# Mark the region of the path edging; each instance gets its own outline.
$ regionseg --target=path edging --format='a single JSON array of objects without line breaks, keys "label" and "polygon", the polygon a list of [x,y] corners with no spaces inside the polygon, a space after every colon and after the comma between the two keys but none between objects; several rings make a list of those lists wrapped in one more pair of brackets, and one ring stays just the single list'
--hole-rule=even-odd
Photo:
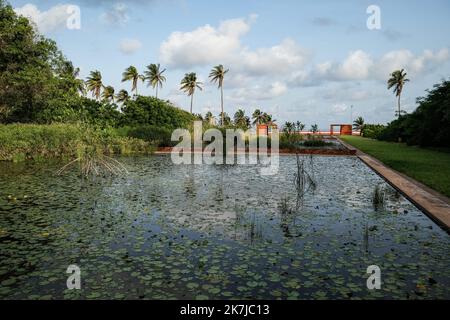
[{"label": "path edging", "polygon": [[403,195],[448,232],[450,231],[450,204],[444,201],[421,187],[421,183],[417,182],[413,179],[409,177],[407,179],[400,173],[393,169],[388,167],[378,160],[340,139],[337,139],[348,148],[356,151],[356,156],[379,175],[394,188],[403,194]]}]

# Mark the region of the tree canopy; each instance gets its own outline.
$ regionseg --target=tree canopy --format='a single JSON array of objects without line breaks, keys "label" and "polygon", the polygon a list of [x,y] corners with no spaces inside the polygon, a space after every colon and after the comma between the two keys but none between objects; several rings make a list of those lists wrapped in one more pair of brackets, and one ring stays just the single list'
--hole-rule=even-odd
[{"label": "tree canopy", "polygon": [[58,49],[55,42],[40,35],[28,19],[17,15],[11,6],[4,1],[0,0],[0,122],[32,122],[42,118],[42,114],[47,108],[56,106],[63,107],[74,98],[78,97],[80,85],[76,78],[77,72],[71,62],[66,59]]}]

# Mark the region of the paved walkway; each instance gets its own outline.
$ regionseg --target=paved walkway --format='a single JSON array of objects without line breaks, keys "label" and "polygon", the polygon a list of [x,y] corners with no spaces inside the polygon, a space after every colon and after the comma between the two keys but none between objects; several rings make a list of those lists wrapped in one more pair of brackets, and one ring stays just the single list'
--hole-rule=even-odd
[{"label": "paved walkway", "polygon": [[396,189],[406,196],[406,197],[445,229],[450,232],[450,199],[444,196],[415,180],[386,166],[376,159],[364,153],[358,149],[350,145],[339,139],[345,146],[351,150],[356,150],[356,155],[366,164],[381,176]]}]

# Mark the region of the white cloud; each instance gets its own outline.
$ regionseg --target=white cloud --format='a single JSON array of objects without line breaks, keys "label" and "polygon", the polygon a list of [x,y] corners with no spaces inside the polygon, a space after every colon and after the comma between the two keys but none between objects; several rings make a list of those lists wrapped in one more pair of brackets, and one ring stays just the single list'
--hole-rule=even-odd
[{"label": "white cloud", "polygon": [[126,24],[129,20],[128,11],[128,7],[123,3],[115,3],[110,9],[103,13],[100,17],[103,22],[110,25],[117,25],[122,26]]},{"label": "white cloud", "polygon": [[233,19],[224,21],[217,27],[206,25],[189,32],[174,32],[160,45],[160,56],[163,63],[175,68],[185,69],[195,67],[209,66],[220,63],[227,65],[231,70],[236,70],[249,76],[254,76],[278,74],[282,74],[289,70],[303,65],[306,61],[308,56],[307,52],[297,45],[293,39],[286,39],[279,44],[268,48],[259,48],[252,50],[242,45],[241,38],[250,31],[251,25],[256,21],[257,15],[252,15],[247,18]]},{"label": "white cloud", "polygon": [[285,83],[279,82],[275,82],[269,85],[254,85],[254,86],[236,89],[229,98],[234,102],[244,102],[248,103],[250,101],[255,101],[268,100],[284,95],[288,89]]},{"label": "white cloud", "polygon": [[122,53],[127,55],[132,54],[139,50],[142,46],[142,44],[139,40],[135,39],[125,39],[121,41],[119,48]]},{"label": "white cloud", "polygon": [[46,11],[40,11],[36,5],[32,4],[27,4],[23,6],[14,9],[17,14],[28,18],[35,23],[37,27],[40,32],[45,33],[63,29],[66,28],[68,18],[70,17],[70,13],[67,12],[71,5],[66,5],[58,4]]},{"label": "white cloud", "polygon": [[411,76],[417,76],[427,72],[433,71],[441,65],[449,60],[449,50],[445,48],[435,52],[431,50],[425,50],[422,55],[416,56],[409,50],[402,50],[392,51],[386,54],[377,62],[377,66],[373,69],[375,76],[379,79],[385,79],[394,70],[404,68]]},{"label": "white cloud", "polygon": [[345,113],[348,109],[348,106],[344,104],[336,104],[332,106],[332,110],[334,114],[341,114]]},{"label": "white cloud", "polygon": [[394,70],[405,69],[410,77],[416,77],[434,71],[442,65],[450,60],[449,50],[445,48],[438,51],[426,50],[420,55],[414,55],[410,50],[399,50],[391,51],[376,59],[372,58],[369,54],[361,50],[357,50],[350,53],[342,63],[338,63],[326,62],[315,65],[311,71],[307,72],[301,70],[293,74],[289,82],[290,86],[299,86],[318,85],[325,81],[343,81],[374,80],[385,81]]}]

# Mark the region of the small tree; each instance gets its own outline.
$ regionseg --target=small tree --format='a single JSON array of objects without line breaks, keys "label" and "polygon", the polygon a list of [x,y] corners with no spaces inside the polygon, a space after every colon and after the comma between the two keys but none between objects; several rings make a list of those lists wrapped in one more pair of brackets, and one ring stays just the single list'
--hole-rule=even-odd
[{"label": "small tree", "polygon": [[365,122],[363,118],[362,117],[358,117],[354,122],[353,124],[353,128],[358,131],[360,131],[360,135],[362,135],[363,129],[364,131],[365,123]]}]

